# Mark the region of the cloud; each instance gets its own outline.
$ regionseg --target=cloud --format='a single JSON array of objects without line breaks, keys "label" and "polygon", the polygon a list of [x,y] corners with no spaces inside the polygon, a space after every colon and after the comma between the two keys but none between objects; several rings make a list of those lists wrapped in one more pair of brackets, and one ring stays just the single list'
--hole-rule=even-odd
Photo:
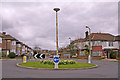
[{"label": "cloud", "polygon": [[82,37],[84,38],[86,29],[85,26],[88,25],[92,30],[92,32],[108,32],[112,34],[117,34],[118,28],[117,22],[118,12],[118,3],[112,2],[58,2],[60,3],[56,2],[5,2],[3,3],[2,4],[2,15],[1,13],[2,19],[2,23],[3,31],[5,31],[18,39],[24,43],[25,43],[30,46],[33,47],[36,45],[38,45],[43,49],[55,49],[56,44],[55,39],[56,34],[55,32],[56,28],[55,19],[55,11],[53,11],[53,8],[58,7],[60,8],[60,11],[58,13],[59,34],[59,47],[63,47],[69,44],[69,38],[70,36],[72,40]]}]

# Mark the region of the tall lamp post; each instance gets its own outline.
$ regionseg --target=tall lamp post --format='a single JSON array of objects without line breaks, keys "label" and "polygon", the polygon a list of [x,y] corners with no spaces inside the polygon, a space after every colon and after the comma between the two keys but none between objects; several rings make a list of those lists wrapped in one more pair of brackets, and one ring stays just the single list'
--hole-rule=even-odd
[{"label": "tall lamp post", "polygon": [[58,19],[57,12],[61,9],[57,8],[54,8],[54,11],[56,11],[56,47],[57,51],[56,49],[56,54],[58,57]]},{"label": "tall lamp post", "polygon": [[70,44],[71,42],[71,38],[69,36]]},{"label": "tall lamp post", "polygon": [[[60,57],[58,55],[58,19],[57,12],[61,9],[57,8],[52,9],[55,11],[56,11],[56,57]],[[58,63],[55,63],[55,67],[57,70],[58,66]]]},{"label": "tall lamp post", "polygon": [[70,56],[72,52],[71,51],[71,38],[69,36],[70,44]]},{"label": "tall lamp post", "polygon": [[87,26],[85,27],[89,29],[89,54],[88,59],[88,63],[92,63],[91,50],[91,39],[90,35],[91,33],[91,29]]}]

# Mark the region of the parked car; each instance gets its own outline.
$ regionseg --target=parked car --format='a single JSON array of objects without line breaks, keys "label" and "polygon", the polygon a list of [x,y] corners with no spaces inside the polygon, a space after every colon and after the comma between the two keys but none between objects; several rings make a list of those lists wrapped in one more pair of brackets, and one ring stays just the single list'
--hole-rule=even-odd
[{"label": "parked car", "polygon": [[[51,55],[50,58],[54,58],[56,55]],[[58,57],[60,58],[59,54]]]},{"label": "parked car", "polygon": [[50,58],[53,58],[53,55],[51,55]]}]

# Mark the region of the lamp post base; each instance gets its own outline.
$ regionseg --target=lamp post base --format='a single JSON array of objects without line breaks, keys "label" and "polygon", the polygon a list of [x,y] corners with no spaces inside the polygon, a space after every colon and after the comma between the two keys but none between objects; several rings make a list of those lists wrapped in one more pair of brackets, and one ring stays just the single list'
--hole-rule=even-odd
[{"label": "lamp post base", "polygon": [[89,55],[88,58],[88,63],[91,64],[91,55]]}]

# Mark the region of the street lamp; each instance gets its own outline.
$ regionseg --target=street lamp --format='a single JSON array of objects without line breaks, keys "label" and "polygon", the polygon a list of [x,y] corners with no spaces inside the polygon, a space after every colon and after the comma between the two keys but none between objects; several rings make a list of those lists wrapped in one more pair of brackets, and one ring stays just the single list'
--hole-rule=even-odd
[{"label": "street lamp", "polygon": [[[61,9],[57,8],[52,9],[55,11],[56,11],[56,57],[60,57],[58,55],[58,19],[57,12]],[[55,67],[57,70],[58,66],[58,63],[55,63]]]},{"label": "street lamp", "polygon": [[71,50],[71,38],[69,37],[70,42],[69,46],[70,44],[69,48],[70,46],[70,55],[72,53]]},{"label": "street lamp", "polygon": [[57,16],[58,18],[57,13],[60,9],[59,8],[55,8],[52,10],[56,11],[56,50],[57,48],[56,53],[57,57],[58,55],[58,20]]},{"label": "street lamp", "polygon": [[91,29],[87,26],[85,27],[89,29],[89,54],[88,59],[88,63],[92,63],[91,52],[91,39],[90,35],[91,33]]},{"label": "street lamp", "polygon": [[70,44],[71,42],[71,38],[69,36]]}]

